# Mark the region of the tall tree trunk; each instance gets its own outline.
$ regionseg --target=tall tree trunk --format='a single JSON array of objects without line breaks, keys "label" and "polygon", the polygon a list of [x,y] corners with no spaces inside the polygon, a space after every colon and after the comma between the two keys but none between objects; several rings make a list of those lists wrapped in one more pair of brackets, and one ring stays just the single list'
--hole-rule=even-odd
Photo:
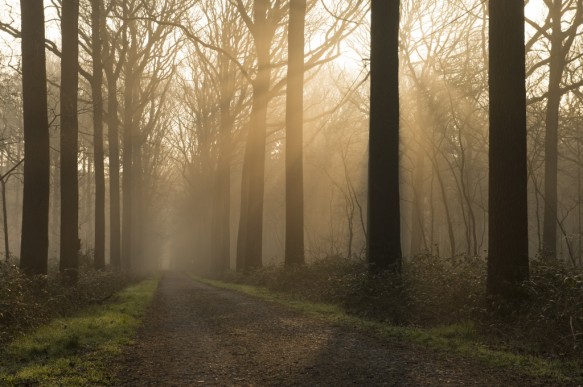
[{"label": "tall tree trunk", "polygon": [[[143,176],[142,153],[142,142],[139,135],[139,130],[134,119],[132,142],[133,150],[132,155],[133,159],[132,166],[132,187],[131,191],[132,195],[131,203],[132,231],[132,245],[131,249],[132,261],[132,266],[131,271],[136,273],[140,270],[144,270],[144,260],[142,248],[143,244],[144,228],[144,195]],[[133,95],[137,95],[136,90]]]},{"label": "tall tree trunk", "polygon": [[550,39],[551,46],[549,68],[548,96],[545,122],[546,126],[545,139],[545,186],[543,228],[543,257],[550,259],[556,259],[557,235],[557,222],[558,188],[557,184],[558,164],[558,134],[560,101],[562,96],[560,87],[564,66],[564,59],[561,24],[561,16],[562,0],[553,0],[549,13],[552,19],[552,27]]},{"label": "tall tree trunk", "polygon": [[266,123],[271,77],[271,67],[270,48],[273,34],[270,30],[267,19],[269,6],[269,0],[254,0],[254,25],[253,34],[258,64],[258,73],[253,82],[253,98],[251,116],[244,158],[242,185],[241,216],[239,224],[237,255],[238,270],[246,270],[262,266],[263,209],[264,191]]},{"label": "tall tree trunk", "polygon": [[119,149],[119,128],[118,111],[117,88],[117,76],[108,77],[108,133],[109,155],[109,170],[110,192],[110,263],[114,268],[119,269],[121,264],[121,237],[120,220],[121,216],[120,211],[120,172]]},{"label": "tall tree trunk", "polygon": [[371,0],[371,71],[369,151],[368,204],[368,235],[367,258],[372,271],[394,270],[400,271],[402,257],[400,219],[399,148],[399,42],[399,28],[400,0]]},{"label": "tall tree trunk", "polygon": [[521,282],[529,277],[527,199],[527,153],[524,24],[524,0],[490,0],[489,50],[490,54],[489,65],[490,116],[489,155],[489,246],[487,287],[488,293],[510,298],[519,296]]},{"label": "tall tree trunk", "polygon": [[230,118],[222,117],[221,121],[227,120],[227,123],[221,125],[223,133],[220,136],[220,152],[215,179],[215,197],[213,201],[213,212],[212,221],[214,221],[211,247],[212,251],[214,266],[216,272],[223,272],[229,269],[230,265],[230,206],[231,176],[230,172],[231,154],[231,130],[232,124],[229,124]]},{"label": "tall tree trunk", "polygon": [[92,27],[92,45],[93,73],[92,84],[93,116],[94,138],[93,136],[95,171],[95,235],[94,258],[94,264],[97,269],[103,269],[105,266],[105,183],[104,160],[103,133],[103,107],[102,86],[103,82],[102,59],[102,44],[100,31],[101,25],[101,0],[91,0],[92,13],[91,17]]},{"label": "tall tree trunk", "polygon": [[[135,90],[134,69],[134,65],[136,54],[136,44],[133,38],[134,34],[132,32],[132,42],[128,41],[127,33],[124,32],[124,43],[127,50],[129,50],[125,65],[124,102],[123,154],[123,174],[122,178],[123,200],[122,231],[121,251],[122,255],[122,268],[125,272],[129,273],[133,264],[132,239],[133,220],[132,215],[132,205],[133,196],[132,192],[133,184],[133,134],[134,94]],[[128,10],[124,7],[124,15],[128,17]]]},{"label": "tall tree trunk", "polygon": [[21,249],[20,266],[24,272],[31,275],[47,273],[48,261],[48,232],[50,167],[47,98],[44,11],[43,1],[39,0],[21,0],[22,40],[22,59],[24,150],[25,155]]},{"label": "tall tree trunk", "polygon": [[3,222],[4,234],[5,256],[5,260],[8,262],[10,258],[9,237],[8,222],[7,200],[6,193],[6,185],[7,181],[4,179],[0,180],[2,197],[2,204]]},{"label": "tall tree trunk", "polygon": [[[104,69],[107,77],[108,99],[108,111],[107,120],[108,130],[109,160],[110,211],[110,264],[117,270],[121,269],[121,210],[120,203],[121,197],[120,192],[120,163],[119,140],[119,120],[118,116],[119,106],[117,93],[118,89],[117,83],[123,68],[126,50],[122,50],[120,57],[116,62],[116,55],[115,43],[112,36],[109,40],[107,59],[104,63]],[[104,13],[101,18],[102,30],[106,32],[106,16]]]},{"label": "tall tree trunk", "polygon": [[[18,235],[20,239],[22,235],[22,217],[23,213],[22,208],[22,191],[19,186],[19,188],[14,190],[14,200],[15,206],[13,206],[13,217],[15,221],[15,226],[16,228],[20,227],[21,231]],[[22,159],[23,155],[24,145],[22,142],[16,143],[16,151],[17,159]],[[22,113],[19,118],[20,127],[24,128]],[[49,180],[50,178],[50,167],[49,169]],[[47,247],[47,255],[48,253],[48,245]]]},{"label": "tall tree trunk", "polygon": [[86,223],[85,250],[87,252],[93,248],[94,234],[93,211],[94,204],[92,205],[94,196],[93,195],[94,188],[95,162],[92,152],[87,152],[87,173],[83,191],[84,197],[83,201],[84,205],[81,207],[85,209],[84,220],[85,225]]},{"label": "tall tree trunk", "polygon": [[[247,241],[249,209],[250,182],[249,173],[249,163],[245,161],[249,158],[248,153],[249,144],[246,144],[244,159],[242,167],[241,188],[241,198],[240,213],[237,238],[236,259],[236,270],[239,272],[243,272],[247,270],[246,254],[247,250]],[[251,130],[248,126],[247,130],[250,132]]]},{"label": "tall tree trunk", "polygon": [[432,159],[434,174],[437,178],[439,186],[442,202],[444,209],[445,220],[447,225],[448,234],[450,246],[450,256],[455,258],[456,252],[456,244],[455,233],[453,227],[453,223],[451,213],[448,202],[448,197],[442,175],[436,158],[435,157]]},{"label": "tall tree trunk", "polygon": [[59,157],[61,152],[53,152],[53,158],[52,163],[53,167],[52,184],[52,204],[51,211],[52,219],[49,236],[50,240],[49,245],[56,257],[60,255],[59,245],[60,243],[59,237],[60,239],[60,167],[59,169],[60,161]]},{"label": "tall tree trunk", "polygon": [[79,5],[78,0],[63,1],[62,16],[62,43],[60,108],[61,116],[61,222],[60,249],[60,269],[66,281],[70,283],[76,283],[78,276],[78,257],[79,247],[78,220],[79,201],[78,178],[78,119],[77,115],[78,81],[78,27]]},{"label": "tall tree trunk", "polygon": [[[578,248],[577,257],[578,265],[581,266],[583,256],[582,245],[582,235],[583,231],[582,216],[582,212],[583,208],[580,204],[577,209],[577,240]],[[578,139],[577,144],[577,187],[578,203],[583,203],[582,202],[582,174],[581,167],[582,163],[581,154],[581,143]]]},{"label": "tall tree trunk", "polygon": [[229,59],[221,55],[219,59],[219,67],[221,76],[220,91],[220,122],[219,145],[219,154],[215,176],[215,194],[213,199],[212,232],[211,253],[215,272],[224,272],[230,268],[230,223],[231,179],[230,169],[232,149],[231,148],[231,135],[233,123],[233,119],[231,115],[230,106],[233,95],[233,77],[230,71],[231,65]]},{"label": "tall tree trunk", "polygon": [[303,176],[303,102],[304,80],[304,37],[306,6],[306,0],[290,0],[290,13],[288,35],[288,58],[287,81],[286,110],[286,206],[285,263],[287,266],[304,264],[304,209]]},{"label": "tall tree trunk", "polygon": [[131,266],[132,250],[132,200],[133,176],[132,178],[133,166],[133,147],[132,143],[133,109],[133,80],[129,64],[126,68],[126,75],[124,87],[124,119],[123,142],[123,173],[122,177],[123,201],[122,232],[121,250],[122,256],[122,267],[125,272],[129,272]]},{"label": "tall tree trunk", "polygon": [[413,174],[413,199],[411,213],[411,236],[410,253],[412,256],[417,255],[424,251],[429,251],[426,240],[424,230],[423,210],[424,204],[424,190],[425,158],[423,149],[420,146],[417,151],[415,164]]}]

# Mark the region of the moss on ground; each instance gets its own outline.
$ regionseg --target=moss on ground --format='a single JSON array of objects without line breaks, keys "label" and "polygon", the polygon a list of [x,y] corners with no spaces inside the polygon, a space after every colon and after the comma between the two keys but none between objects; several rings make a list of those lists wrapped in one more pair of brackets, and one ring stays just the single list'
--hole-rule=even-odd
[{"label": "moss on ground", "polygon": [[118,293],[108,303],[87,307],[72,317],[55,319],[50,323],[16,339],[0,352],[0,385],[15,385],[28,384],[77,386],[82,385],[106,385],[115,384],[115,375],[111,365],[112,359],[121,354],[123,346],[131,343],[147,307],[157,286],[158,279],[150,279],[129,287]]}]

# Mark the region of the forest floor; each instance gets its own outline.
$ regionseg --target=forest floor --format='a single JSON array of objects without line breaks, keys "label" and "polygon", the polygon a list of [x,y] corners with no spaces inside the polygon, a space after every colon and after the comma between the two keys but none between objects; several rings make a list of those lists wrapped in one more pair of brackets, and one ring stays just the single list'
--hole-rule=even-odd
[{"label": "forest floor", "polygon": [[419,345],[353,329],[345,325],[306,315],[283,306],[231,291],[205,285],[179,273],[165,273],[160,283],[134,344],[126,349],[119,366],[118,378],[123,385],[222,386],[319,386],[442,385],[556,385],[553,381],[535,379],[509,371],[483,365],[455,354],[439,351]]}]

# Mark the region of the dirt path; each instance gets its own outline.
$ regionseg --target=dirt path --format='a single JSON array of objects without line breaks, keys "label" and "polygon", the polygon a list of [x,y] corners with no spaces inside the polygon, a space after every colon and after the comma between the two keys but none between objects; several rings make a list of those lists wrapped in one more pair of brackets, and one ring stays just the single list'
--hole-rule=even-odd
[{"label": "dirt path", "polygon": [[534,381],[526,380],[522,377],[490,369],[452,355],[432,351],[422,347],[381,338],[372,334],[365,334],[300,314],[283,307],[233,292],[209,287],[178,273],[167,273],[163,278],[134,345],[126,351],[119,376],[124,385],[189,386],[305,386],[460,385],[532,385]]}]

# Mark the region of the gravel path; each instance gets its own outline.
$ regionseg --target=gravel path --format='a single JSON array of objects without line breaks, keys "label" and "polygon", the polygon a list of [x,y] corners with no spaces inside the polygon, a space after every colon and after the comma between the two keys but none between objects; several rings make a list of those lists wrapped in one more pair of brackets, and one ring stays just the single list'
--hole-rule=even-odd
[{"label": "gravel path", "polygon": [[355,386],[438,385],[533,385],[537,381],[527,380],[520,376],[489,369],[455,355],[430,350],[423,347],[360,332],[311,317],[307,317],[284,307],[233,292],[204,285],[178,273],[165,273],[134,345],[128,348],[122,361],[119,377],[123,385],[142,386]]}]

